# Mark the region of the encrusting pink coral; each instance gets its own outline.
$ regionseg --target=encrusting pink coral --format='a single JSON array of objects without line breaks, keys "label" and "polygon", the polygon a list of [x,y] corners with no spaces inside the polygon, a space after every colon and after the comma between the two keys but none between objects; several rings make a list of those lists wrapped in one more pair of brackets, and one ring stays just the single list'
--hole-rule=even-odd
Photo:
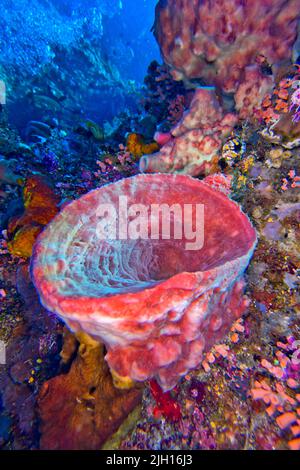
[{"label": "encrusting pink coral", "polygon": [[159,151],[151,155],[144,155],[140,161],[140,171],[145,172],[182,173],[194,176],[201,174],[208,174],[214,166],[214,160],[218,160],[218,152],[221,148],[223,139],[229,135],[237,122],[237,117],[233,114],[224,112],[217,99],[214,88],[202,87],[196,90],[191,103],[189,110],[185,112],[181,120],[171,131],[170,136],[167,134],[165,143]]},{"label": "encrusting pink coral", "polygon": [[[246,309],[247,301],[243,295],[243,273],[252,255],[256,242],[255,231],[246,215],[242,213],[238,205],[221,192],[204,183],[185,175],[149,174],[128,178],[92,191],[66,206],[45,229],[36,242],[31,263],[32,278],[44,306],[61,317],[73,331],[83,331],[105,344],[107,351],[106,359],[110,367],[118,376],[138,381],[155,378],[164,391],[171,389],[187,371],[198,366],[206,352],[228,332],[232,324]],[[170,209],[171,230],[177,227],[179,212],[183,216],[186,206],[192,207],[190,214],[195,237],[204,228],[203,246],[192,249],[188,243],[191,239],[184,230],[181,237],[161,237],[162,227],[167,218],[159,214],[159,233],[152,234],[153,217],[148,217],[148,209],[163,204]],[[128,237],[119,233],[116,240],[112,235],[112,220],[106,219],[100,208],[104,203],[107,211],[112,206],[118,210],[118,227],[121,223],[120,200],[125,196],[128,212]],[[99,239],[98,224],[104,219],[107,238]],[[198,225],[197,206],[204,207],[203,225]],[[138,232],[137,238],[132,237]]]}]

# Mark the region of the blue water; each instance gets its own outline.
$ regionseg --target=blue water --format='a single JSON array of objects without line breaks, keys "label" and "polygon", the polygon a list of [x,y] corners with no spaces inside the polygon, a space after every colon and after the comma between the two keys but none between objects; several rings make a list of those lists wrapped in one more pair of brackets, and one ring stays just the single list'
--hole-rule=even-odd
[{"label": "blue water", "polygon": [[[138,92],[142,84],[149,63],[154,59],[159,59],[158,45],[150,31],[153,23],[156,0],[2,0],[0,20],[0,79],[4,80],[7,86],[8,109],[15,125],[21,130],[29,119],[40,119],[44,116],[45,110],[57,116],[57,112],[50,108],[58,103],[58,107],[64,106],[74,120],[84,117],[101,121],[112,118],[125,108],[132,110],[136,105]],[[54,99],[50,104],[43,97]]]}]

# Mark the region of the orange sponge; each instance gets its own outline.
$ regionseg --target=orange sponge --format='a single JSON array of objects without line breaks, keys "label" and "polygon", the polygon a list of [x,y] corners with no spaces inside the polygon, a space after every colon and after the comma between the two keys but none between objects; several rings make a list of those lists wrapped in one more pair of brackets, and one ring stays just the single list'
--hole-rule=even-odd
[{"label": "orange sponge", "polygon": [[130,133],[127,138],[127,143],[126,145],[128,150],[134,157],[139,158],[144,155],[152,154],[153,153],[159,150],[159,146],[156,142],[148,143],[150,144],[145,143],[143,136],[140,134],[134,133]]},{"label": "orange sponge", "polygon": [[23,191],[24,213],[19,217],[14,217],[9,221],[8,230],[8,238],[9,236],[8,249],[13,255],[27,258],[31,256],[33,244],[39,233],[42,231],[43,227],[49,223],[59,211],[58,206],[59,198],[41,175],[35,175],[26,179]]}]

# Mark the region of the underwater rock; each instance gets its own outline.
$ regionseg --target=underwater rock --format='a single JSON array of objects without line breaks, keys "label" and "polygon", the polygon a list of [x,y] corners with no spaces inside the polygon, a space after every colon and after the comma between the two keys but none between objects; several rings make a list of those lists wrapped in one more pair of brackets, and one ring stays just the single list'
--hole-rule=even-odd
[{"label": "underwater rock", "polygon": [[[158,174],[160,175],[138,175],[92,191],[65,207],[39,237],[34,249],[31,267],[33,280],[44,306],[61,317],[73,331],[84,331],[105,344],[107,351],[106,359],[111,369],[120,377],[140,381],[155,377],[164,390],[171,389],[188,370],[197,367],[201,361],[203,353],[225,335],[234,320],[244,312],[247,302],[243,295],[243,273],[253,252],[256,241],[255,232],[248,219],[236,204],[219,191],[214,190],[208,185],[187,176]],[[152,227],[146,215],[135,215],[131,212],[137,209],[135,203],[149,207],[153,204],[166,204],[182,210],[184,204],[204,204],[205,218],[204,226],[205,235],[202,241],[197,238],[196,245],[190,246],[187,235],[159,240],[160,227],[151,238]],[[102,203],[107,208],[113,206],[117,210],[120,196],[126,196],[133,224],[128,226],[129,235],[111,233],[113,222],[104,218],[104,227],[100,226]],[[197,223],[197,233],[201,233],[203,220],[197,216],[194,207],[193,224]],[[136,239],[134,230],[144,230]],[[160,214],[155,220],[162,222]],[[175,223],[171,216],[170,226]],[[123,216],[119,214],[118,223]]]},{"label": "underwater rock", "polygon": [[[122,391],[115,388],[107,365],[104,359],[103,346],[84,333],[80,333],[76,335],[80,343],[74,360],[68,373],[57,376],[44,383],[40,391],[38,402],[39,409],[41,438],[40,443],[40,448],[50,450],[97,450],[115,433],[126,418],[140,402],[142,393],[141,389],[134,388],[128,391]],[[73,347],[70,352],[73,354]]]},{"label": "underwater rock", "polygon": [[[55,357],[59,350],[59,343],[58,338],[62,328],[56,317],[47,315],[40,303],[35,289],[31,282],[27,264],[20,264],[17,270],[17,278],[15,282],[18,292],[24,302],[16,311],[12,309],[13,315],[18,315],[23,318],[17,324],[9,338],[6,349],[7,353],[6,357],[7,361],[6,366],[0,367],[0,382],[1,398],[4,410],[11,418],[14,437],[13,449],[28,449],[37,448],[36,396],[35,389],[39,381],[45,380],[45,376],[49,377],[49,371],[55,374],[56,364]],[[40,355],[40,345],[46,336],[51,337],[51,343],[49,342],[44,355]]]},{"label": "underwater rock", "polygon": [[160,150],[152,155],[146,155],[141,158],[140,163],[140,171],[147,172],[182,173],[192,175],[207,174],[214,169],[218,160],[218,152],[222,145],[222,140],[230,134],[237,121],[237,117],[231,113],[225,114],[218,101],[215,93],[214,88],[203,88],[196,89],[189,109],[183,116],[179,123],[171,130],[171,137]]}]

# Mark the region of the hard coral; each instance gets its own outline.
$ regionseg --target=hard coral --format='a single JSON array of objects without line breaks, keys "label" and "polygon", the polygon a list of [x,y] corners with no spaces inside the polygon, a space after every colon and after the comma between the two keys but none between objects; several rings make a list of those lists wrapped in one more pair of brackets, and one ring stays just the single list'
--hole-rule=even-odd
[{"label": "hard coral", "polygon": [[[155,377],[164,390],[171,389],[189,369],[197,367],[201,361],[203,352],[207,350],[227,332],[233,321],[243,313],[247,304],[242,294],[244,284],[242,276],[254,249],[256,238],[255,232],[249,221],[236,204],[220,192],[201,182],[186,176],[157,174],[135,176],[90,192],[65,207],[39,237],[34,249],[31,266],[33,280],[43,304],[48,310],[56,313],[75,331],[81,330],[104,342],[108,352],[106,358],[109,365],[119,376],[141,381]],[[141,210],[141,203],[148,208],[153,204],[166,204],[183,210],[185,204],[203,204],[205,216],[205,234],[203,247],[194,249],[186,247],[187,237],[163,239],[152,234],[152,225],[145,214],[139,217],[135,211]],[[121,196],[125,196],[134,225],[125,225],[132,235],[119,234],[115,240],[111,228],[111,220],[104,220],[103,233],[99,233],[99,218],[102,205],[118,210]],[[160,237],[163,218],[158,215]],[[193,227],[196,222],[196,214],[194,210],[193,215]],[[117,216],[118,225],[125,214]]]},{"label": "hard coral", "polygon": [[214,165],[218,160],[218,152],[222,145],[223,138],[229,135],[237,121],[237,117],[233,114],[229,113],[225,114],[220,105],[215,94],[214,88],[198,88],[195,93],[188,111],[184,113],[183,117],[179,122],[171,131],[171,137],[160,150],[160,151],[152,155],[146,155],[140,159],[140,170],[144,172],[160,172],[183,173],[195,176],[199,174],[207,174],[215,169]]},{"label": "hard coral", "polygon": [[299,16],[298,0],[217,0],[213,2],[206,0],[160,0],[156,8],[156,19],[154,29],[164,60],[172,69],[172,76],[178,80],[186,80],[202,78],[206,80],[207,84],[214,84],[226,92],[236,92],[238,88],[245,80],[245,76],[248,66],[254,65],[258,56],[263,56],[269,64],[275,65],[291,57],[293,44],[297,34],[297,20]]}]

